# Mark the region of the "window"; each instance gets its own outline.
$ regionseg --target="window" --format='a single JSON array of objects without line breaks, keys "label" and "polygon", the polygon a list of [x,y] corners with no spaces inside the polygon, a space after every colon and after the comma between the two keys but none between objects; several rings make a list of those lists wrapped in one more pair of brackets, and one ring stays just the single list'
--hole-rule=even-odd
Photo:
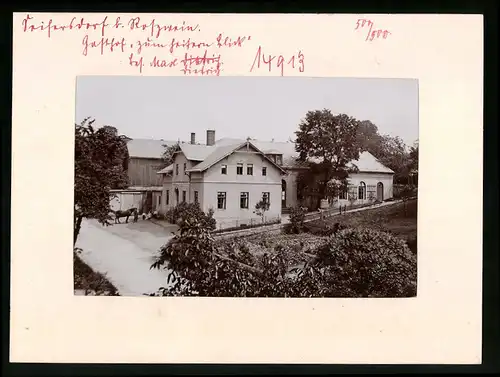
[{"label": "window", "polygon": [[218,192],[217,195],[217,208],[220,209],[226,209],[226,192]]},{"label": "window", "polygon": [[253,164],[247,164],[247,175],[253,175]]},{"label": "window", "polygon": [[270,204],[270,192],[263,192],[262,199],[263,202]]},{"label": "window", "polygon": [[221,168],[221,174],[223,175],[227,175],[227,165],[222,165]]},{"label": "window", "polygon": [[341,191],[340,191],[339,195],[339,199],[343,200],[347,200],[348,199],[348,195],[347,190],[343,190]]},{"label": "window", "polygon": [[179,191],[176,187],[175,191],[176,197],[176,204],[179,204]]},{"label": "window", "polygon": [[237,175],[243,175],[243,165],[242,163],[238,163],[237,166]]},{"label": "window", "polygon": [[182,202],[186,202],[186,191],[182,191]]},{"label": "window", "polygon": [[276,162],[278,165],[282,165],[282,155],[277,155],[276,158]]},{"label": "window", "polygon": [[194,202],[197,203],[198,203],[199,199],[198,195],[198,191],[194,191]]},{"label": "window", "polygon": [[187,171],[187,163],[185,163],[184,162],[183,167],[184,174],[187,174],[186,169]]},{"label": "window", "polygon": [[249,207],[249,193],[247,192],[242,192],[240,195],[240,208],[243,209],[248,209]]},{"label": "window", "polygon": [[179,164],[176,164],[176,175],[180,174],[179,173]]},{"label": "window", "polygon": [[163,195],[159,194],[158,199],[158,207],[161,207],[161,202],[162,196]]},{"label": "window", "polygon": [[366,184],[364,182],[360,182],[360,184],[358,188],[358,199],[366,199]]},{"label": "window", "polygon": [[267,168],[266,167],[262,167],[262,176],[266,176],[267,174]]},{"label": "window", "polygon": [[166,190],[166,205],[169,205],[169,190]]}]

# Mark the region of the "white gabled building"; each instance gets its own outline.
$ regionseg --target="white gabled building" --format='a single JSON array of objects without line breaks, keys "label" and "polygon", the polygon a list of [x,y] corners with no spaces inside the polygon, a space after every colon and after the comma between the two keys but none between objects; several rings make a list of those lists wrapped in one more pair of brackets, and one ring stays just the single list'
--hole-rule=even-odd
[{"label": "white gabled building", "polygon": [[[266,215],[266,221],[271,221],[280,217],[283,209],[301,204],[297,197],[297,175],[307,167],[295,161],[298,156],[293,142],[266,142],[257,140],[231,139],[226,138],[215,141],[215,130],[207,130],[206,144],[195,144],[195,134],[191,134],[191,143],[179,143],[173,164],[159,171],[163,180],[161,211],[164,212],[182,202],[199,202],[204,212],[212,208],[219,227],[228,227],[254,223],[261,220],[254,212],[255,206],[261,199],[269,200],[270,208]],[[373,199],[382,201],[392,197],[394,172],[379,162],[374,156],[364,151],[357,160],[350,163],[358,168],[358,172],[349,175],[349,192],[340,195],[335,205],[347,204],[350,196],[355,204],[365,203]]]}]

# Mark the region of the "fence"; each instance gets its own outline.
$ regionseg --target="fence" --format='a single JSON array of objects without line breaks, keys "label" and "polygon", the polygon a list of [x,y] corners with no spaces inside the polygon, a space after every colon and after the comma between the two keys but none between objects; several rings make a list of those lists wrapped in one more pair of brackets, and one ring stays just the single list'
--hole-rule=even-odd
[{"label": "fence", "polygon": [[264,219],[246,219],[222,220],[217,222],[217,229],[212,233],[217,233],[228,232],[236,230],[250,229],[265,226],[277,224],[281,224],[281,217],[274,217],[270,218],[264,217]]}]

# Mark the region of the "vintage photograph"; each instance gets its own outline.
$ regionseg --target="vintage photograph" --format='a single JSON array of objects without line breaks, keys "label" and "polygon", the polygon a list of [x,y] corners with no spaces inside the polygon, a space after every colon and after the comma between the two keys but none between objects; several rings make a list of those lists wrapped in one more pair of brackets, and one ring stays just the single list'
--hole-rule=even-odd
[{"label": "vintage photograph", "polygon": [[255,77],[182,77],[80,76],[76,83],[74,218],[74,291],[76,295],[141,296],[270,297],[311,298],[416,297],[417,290],[418,127],[418,79]]}]

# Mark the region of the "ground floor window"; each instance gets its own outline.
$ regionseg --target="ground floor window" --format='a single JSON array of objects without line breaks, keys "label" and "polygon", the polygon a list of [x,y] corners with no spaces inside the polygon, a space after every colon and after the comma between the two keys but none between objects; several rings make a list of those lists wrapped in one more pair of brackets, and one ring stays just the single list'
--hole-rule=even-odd
[{"label": "ground floor window", "polygon": [[226,209],[226,192],[218,192],[217,195],[217,208],[220,209]]},{"label": "ground floor window", "polygon": [[182,191],[182,202],[186,202],[186,191]]},{"label": "ground floor window", "polygon": [[364,182],[360,182],[360,184],[358,188],[358,199],[364,200],[365,198],[366,200],[366,184]]},{"label": "ground floor window", "polygon": [[166,205],[169,205],[169,190],[166,190]]},{"label": "ground floor window", "polygon": [[194,202],[197,203],[199,202],[198,191],[194,191]]},{"label": "ground floor window", "polygon": [[347,200],[348,198],[348,194],[347,190],[341,190],[339,194],[339,199],[342,200]]},{"label": "ground floor window", "polygon": [[158,207],[161,207],[161,202],[162,196],[163,195],[159,194],[158,199]]},{"label": "ground floor window", "polygon": [[262,201],[268,204],[270,204],[270,192],[263,192],[262,199]]},{"label": "ground floor window", "polygon": [[249,207],[249,193],[247,192],[242,192],[240,195],[240,208],[243,209],[248,209]]}]

